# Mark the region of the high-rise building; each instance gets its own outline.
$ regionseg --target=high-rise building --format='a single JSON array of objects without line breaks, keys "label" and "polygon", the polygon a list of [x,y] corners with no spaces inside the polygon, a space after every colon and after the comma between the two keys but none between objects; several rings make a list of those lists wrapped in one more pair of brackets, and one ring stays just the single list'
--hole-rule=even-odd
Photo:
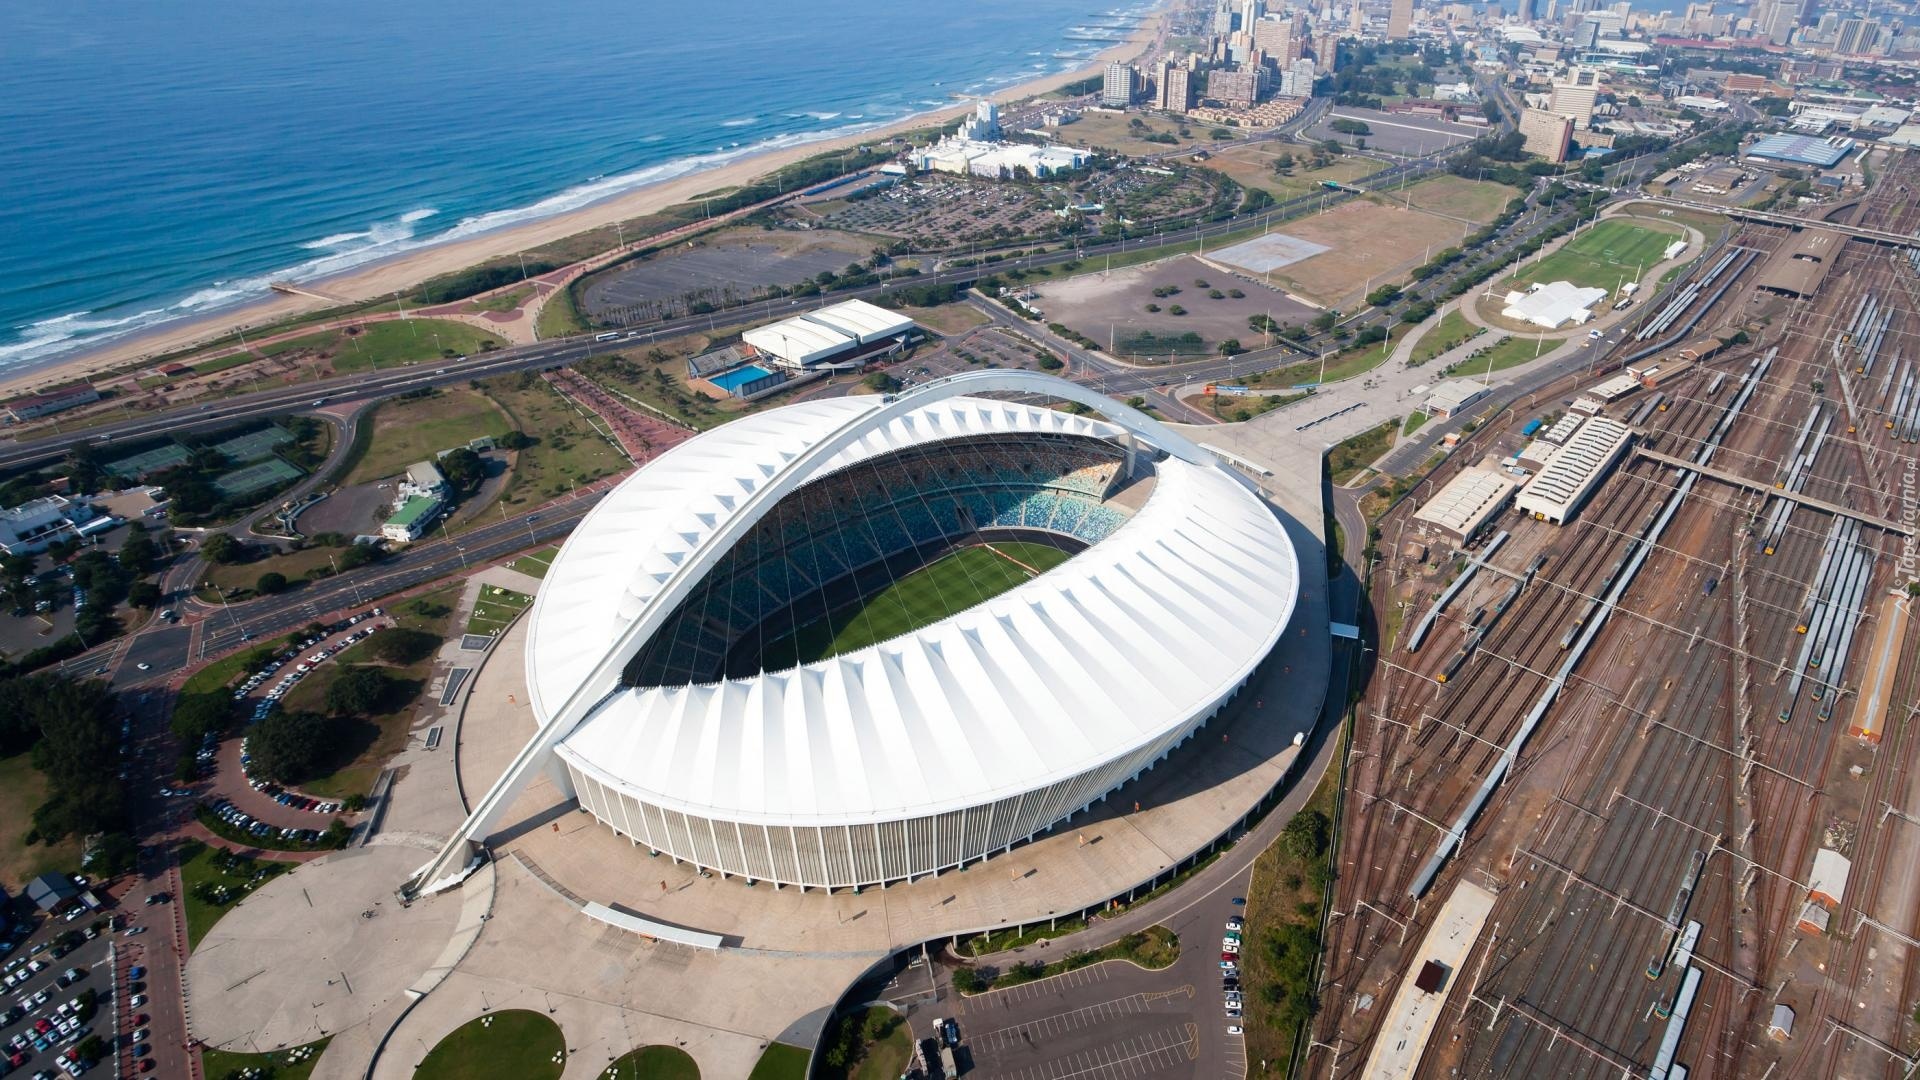
[{"label": "high-rise building", "polygon": [[1394,40],[1404,40],[1410,36],[1414,10],[1413,0],[1391,0],[1388,28],[1388,38]]},{"label": "high-rise building", "polygon": [[1355,35],[1365,34],[1367,27],[1367,20],[1363,5],[1360,0],[1354,0],[1349,9],[1350,17],[1350,29]]},{"label": "high-rise building", "polygon": [[1804,11],[1803,4],[1798,0],[1778,0],[1772,6],[1770,21],[1763,26],[1756,21],[1756,29],[1763,29],[1768,39],[1772,44],[1785,45],[1791,42],[1794,30],[1798,27]]},{"label": "high-rise building", "polygon": [[1590,124],[1596,103],[1599,87],[1590,80],[1583,85],[1578,82],[1557,82],[1552,85],[1551,112],[1569,117],[1574,121],[1576,127],[1584,131]]},{"label": "high-rise building", "polygon": [[1317,74],[1314,61],[1304,58],[1295,61],[1282,69],[1278,93],[1285,97],[1311,97],[1313,85]]},{"label": "high-rise building", "polygon": [[1261,72],[1259,68],[1250,65],[1232,70],[1216,70],[1208,76],[1208,96],[1230,107],[1249,107],[1258,100],[1261,87]]},{"label": "high-rise building", "polygon": [[1574,125],[1572,119],[1546,110],[1528,109],[1523,112],[1518,129],[1524,137],[1524,148],[1528,153],[1538,155],[1553,163],[1565,162]]},{"label": "high-rise building", "polygon": [[1137,72],[1132,66],[1112,61],[1105,67],[1101,97],[1102,106],[1124,108],[1132,103],[1137,90]]},{"label": "high-rise building", "polygon": [[1329,29],[1315,36],[1313,50],[1316,67],[1321,74],[1333,74],[1337,68],[1338,36]]},{"label": "high-rise building", "polygon": [[1161,88],[1160,107],[1168,111],[1183,113],[1192,108],[1193,102],[1191,83],[1191,72],[1183,67],[1169,67],[1164,74],[1164,81]]},{"label": "high-rise building", "polygon": [[1834,52],[1843,55],[1864,55],[1872,53],[1879,44],[1882,33],[1882,26],[1878,20],[1862,18],[1848,18],[1840,22],[1835,37]]},{"label": "high-rise building", "polygon": [[1253,35],[1253,46],[1270,55],[1283,69],[1305,54],[1307,39],[1304,15],[1296,13],[1275,18],[1268,17],[1255,24]]},{"label": "high-rise building", "polygon": [[1519,13],[1521,20],[1525,23],[1532,23],[1538,20],[1538,0],[1520,0]]}]

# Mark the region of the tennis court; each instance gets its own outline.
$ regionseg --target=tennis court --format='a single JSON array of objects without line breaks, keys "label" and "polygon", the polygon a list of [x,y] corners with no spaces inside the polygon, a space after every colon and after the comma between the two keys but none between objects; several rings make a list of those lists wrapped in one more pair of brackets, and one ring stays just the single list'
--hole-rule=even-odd
[{"label": "tennis court", "polygon": [[762,665],[765,670],[780,670],[846,653],[901,636],[982,603],[1068,560],[1070,553],[1045,544],[1021,542],[998,542],[962,548],[898,579],[865,598],[845,606],[767,645]]},{"label": "tennis court", "polygon": [[293,434],[275,425],[259,430],[249,432],[212,444],[210,448],[231,461],[238,463],[251,463],[271,456],[279,447],[295,441]]},{"label": "tennis court", "polygon": [[156,474],[188,462],[192,456],[186,448],[175,443],[168,443],[145,451],[109,462],[104,466],[108,472],[118,477],[135,479]]},{"label": "tennis court", "polygon": [[227,499],[243,498],[296,480],[303,475],[298,468],[278,458],[271,458],[222,475],[214,483],[214,487]]}]

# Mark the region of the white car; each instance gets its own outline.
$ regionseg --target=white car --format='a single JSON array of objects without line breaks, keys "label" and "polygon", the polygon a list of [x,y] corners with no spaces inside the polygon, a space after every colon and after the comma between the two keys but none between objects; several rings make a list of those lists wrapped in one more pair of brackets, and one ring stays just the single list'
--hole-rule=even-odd
[{"label": "white car", "polygon": [[136,668],[142,672],[151,670],[151,665],[147,662],[142,661],[136,664]]},{"label": "white car", "polygon": [[1238,1024],[1229,1024],[1227,1027],[1227,1034],[1237,1036],[1245,1034],[1242,1026]]}]

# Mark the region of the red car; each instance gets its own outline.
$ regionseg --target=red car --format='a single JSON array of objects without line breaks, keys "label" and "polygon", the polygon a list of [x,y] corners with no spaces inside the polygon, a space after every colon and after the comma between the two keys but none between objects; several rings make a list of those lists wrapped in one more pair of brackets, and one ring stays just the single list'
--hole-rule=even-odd
[{"label": "red car", "polygon": [[35,1021],[34,1025],[34,1029],[37,1033],[44,1034],[52,1030],[54,1025],[48,1019],[42,1018]]},{"label": "red car", "polygon": [[1239,955],[1235,953],[1223,952],[1220,957],[1222,961],[1238,962]]},{"label": "red car", "polygon": [[138,1068],[140,1072],[148,1072],[152,1070],[154,1066],[154,1059],[149,1057],[140,1059]]},{"label": "red car", "polygon": [[24,1066],[30,1060],[30,1055],[24,1051],[16,1051],[9,1056],[8,1061],[10,1066],[17,1069]]},{"label": "red car", "polygon": [[147,1026],[150,1022],[150,1015],[142,1013],[136,1016],[131,1023],[135,1028]]}]

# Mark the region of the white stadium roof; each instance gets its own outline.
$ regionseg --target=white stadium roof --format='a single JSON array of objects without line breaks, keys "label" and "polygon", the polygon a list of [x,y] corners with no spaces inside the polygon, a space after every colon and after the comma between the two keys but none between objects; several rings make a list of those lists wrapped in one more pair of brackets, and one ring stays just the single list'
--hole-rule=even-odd
[{"label": "white stadium roof", "polygon": [[[742,822],[827,825],[939,813],[1046,786],[1158,742],[1214,711],[1268,653],[1292,617],[1299,566],[1281,521],[1225,467],[1150,421],[1137,421],[1173,440],[1146,503],[1110,536],[1036,579],[908,635],[787,671],[692,687],[627,687],[606,696],[557,746],[561,756],[602,784],[670,810]],[[580,524],[552,565],[531,615],[526,667],[536,716],[543,724],[587,683],[631,623],[678,599],[670,588],[683,567],[717,557],[773,500],[753,495],[794,479],[788,466],[814,448],[842,447],[801,479],[817,478],[854,462],[949,438],[1032,432],[1118,437],[1121,424],[998,400],[932,394],[916,409],[877,395],[810,401],[743,417],[667,451],[613,490]]]}]

